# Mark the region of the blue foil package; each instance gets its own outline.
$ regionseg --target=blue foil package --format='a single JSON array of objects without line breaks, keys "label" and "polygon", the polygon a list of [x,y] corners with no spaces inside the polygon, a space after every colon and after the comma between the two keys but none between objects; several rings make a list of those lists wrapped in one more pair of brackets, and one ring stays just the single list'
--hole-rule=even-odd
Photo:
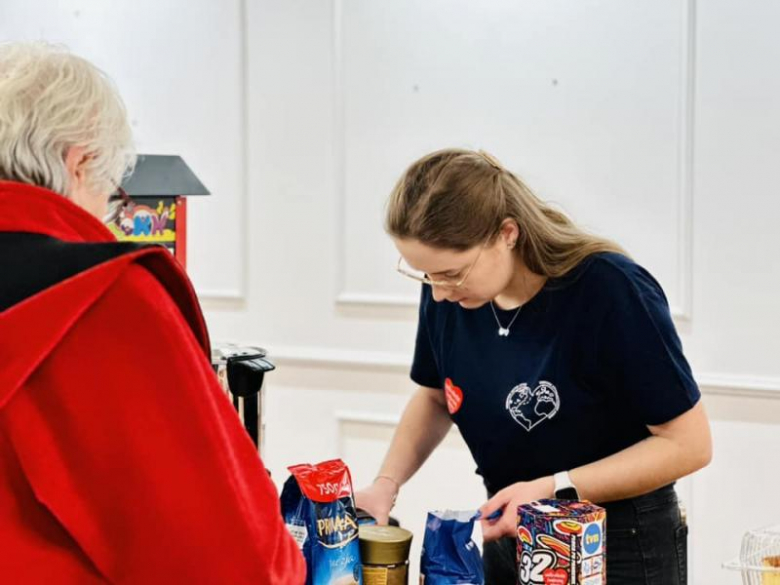
[{"label": "blue foil package", "polygon": [[484,572],[480,552],[472,538],[477,512],[434,511],[428,514],[422,552],[420,572],[422,585],[485,585]]},{"label": "blue foil package", "polygon": [[313,465],[305,464],[288,467],[292,475],[285,483],[281,497],[282,513],[288,529],[300,546],[307,563],[307,576],[306,585],[362,585],[361,564],[358,536],[358,523],[349,470],[342,460],[332,460]]}]

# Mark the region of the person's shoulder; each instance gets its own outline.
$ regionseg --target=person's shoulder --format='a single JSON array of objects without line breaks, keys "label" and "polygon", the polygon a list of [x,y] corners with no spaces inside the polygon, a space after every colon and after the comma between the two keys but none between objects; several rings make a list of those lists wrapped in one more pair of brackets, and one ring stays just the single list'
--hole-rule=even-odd
[{"label": "person's shoulder", "polygon": [[623,254],[610,252],[593,254],[581,263],[581,278],[585,286],[609,297],[622,296],[627,294],[643,296],[649,295],[665,297],[661,285],[649,271],[631,258]]},{"label": "person's shoulder", "polygon": [[627,256],[619,253],[609,252],[603,252],[591,255],[583,261],[584,274],[589,278],[606,280],[610,279],[619,280],[631,279],[641,268],[634,260]]},{"label": "person's shoulder", "polygon": [[142,263],[132,262],[126,268],[118,279],[114,288],[116,293],[138,303],[154,306],[161,302],[172,300],[162,284]]},{"label": "person's shoulder", "polygon": [[152,323],[162,326],[171,324],[176,317],[175,303],[159,280],[143,265],[132,262],[122,268],[120,273],[105,292],[95,303],[94,311],[104,316],[114,315],[117,329],[121,330],[125,326],[136,331]]},{"label": "person's shoulder", "polygon": [[154,336],[159,338],[168,337],[167,332],[174,336],[180,335],[189,328],[201,346],[205,348],[208,344],[208,336],[202,314],[189,282],[164,250],[157,252],[148,250],[134,258],[126,265],[112,286],[100,300],[99,304],[103,314],[113,315],[137,331],[145,328],[149,331],[154,330]]}]

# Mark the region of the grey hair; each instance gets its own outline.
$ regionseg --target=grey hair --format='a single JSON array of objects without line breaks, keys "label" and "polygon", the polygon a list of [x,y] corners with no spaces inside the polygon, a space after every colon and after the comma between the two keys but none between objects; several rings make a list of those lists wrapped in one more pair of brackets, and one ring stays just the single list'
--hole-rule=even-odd
[{"label": "grey hair", "polygon": [[0,44],[0,178],[44,187],[66,196],[70,193],[69,175],[64,161],[70,147],[82,147],[88,157],[85,169],[88,185],[98,193],[110,194],[135,164],[136,154],[125,107],[114,84],[107,75],[86,60],[71,53],[63,47],[42,43],[13,42]]}]

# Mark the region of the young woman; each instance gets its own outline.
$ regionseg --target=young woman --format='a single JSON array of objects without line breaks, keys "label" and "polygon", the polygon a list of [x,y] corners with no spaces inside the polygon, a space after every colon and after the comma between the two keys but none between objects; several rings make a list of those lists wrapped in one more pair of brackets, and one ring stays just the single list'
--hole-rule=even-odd
[{"label": "young woman", "polygon": [[420,386],[408,404],[375,482],[357,494],[357,504],[384,522],[402,485],[419,469],[453,424],[457,425],[472,454],[489,496],[481,510],[483,519],[500,510],[499,520],[483,520],[485,580],[491,585],[514,584],[518,576],[515,558],[516,509],[521,504],[542,498],[575,497],[599,503],[607,509],[608,583],[673,585],[686,582],[686,531],[673,486],[674,481],[705,466],[711,459],[710,427],[660,285],[615,243],[581,231],[566,216],[537,198],[518,178],[487,153],[450,149],[432,153],[412,164],[393,189],[385,224],[400,253],[398,272],[423,282],[411,379]]}]

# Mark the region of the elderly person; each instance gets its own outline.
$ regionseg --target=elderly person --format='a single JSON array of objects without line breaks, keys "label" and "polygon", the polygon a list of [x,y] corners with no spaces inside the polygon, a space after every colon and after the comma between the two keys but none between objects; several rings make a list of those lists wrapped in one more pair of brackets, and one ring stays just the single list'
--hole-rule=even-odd
[{"label": "elderly person", "polygon": [[107,214],[109,197],[135,160],[125,108],[109,79],[88,62],[65,51],[42,44],[0,44],[0,444],[0,574],[13,583],[302,583],[305,570],[301,554],[281,520],[276,490],[210,368],[207,330],[194,291],[184,272],[163,248],[119,244],[100,220]]}]

